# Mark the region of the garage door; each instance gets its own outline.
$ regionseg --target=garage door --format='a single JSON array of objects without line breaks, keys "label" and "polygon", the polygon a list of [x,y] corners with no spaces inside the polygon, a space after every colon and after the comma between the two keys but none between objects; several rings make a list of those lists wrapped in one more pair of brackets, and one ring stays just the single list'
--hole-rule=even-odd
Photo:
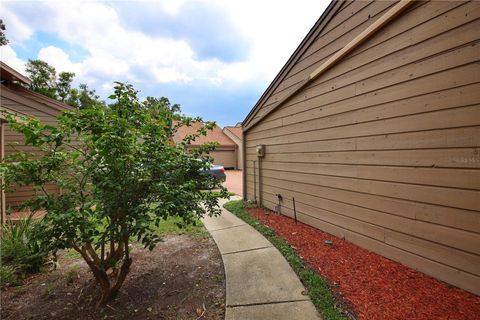
[{"label": "garage door", "polygon": [[233,149],[231,150],[217,150],[210,153],[210,154],[214,159],[213,163],[217,165],[221,165],[225,167],[226,168],[235,168],[236,166],[236,159],[235,150]]}]

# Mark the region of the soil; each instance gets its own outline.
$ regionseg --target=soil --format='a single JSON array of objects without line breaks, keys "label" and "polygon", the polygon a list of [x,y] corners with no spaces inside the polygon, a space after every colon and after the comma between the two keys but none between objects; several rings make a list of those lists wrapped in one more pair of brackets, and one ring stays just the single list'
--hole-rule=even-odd
[{"label": "soil", "polygon": [[[342,300],[342,304],[348,306],[349,312],[353,318],[370,320],[399,319],[420,320],[427,319],[447,319],[464,320],[480,319],[480,297],[435,279],[415,270],[359,247],[348,241],[341,239],[299,222],[295,223],[293,219],[273,212],[261,209],[253,208],[247,210],[253,217],[261,221],[278,235],[286,240],[304,260],[309,267],[316,271],[329,282],[334,294]],[[331,240],[331,244],[324,242]]]},{"label": "soil", "polygon": [[132,269],[127,278],[118,297],[106,306],[95,309],[99,294],[87,266],[78,258],[71,259],[65,254],[60,257],[60,267],[53,271],[39,274],[27,278],[22,286],[6,288],[2,293],[1,310],[1,319],[167,319],[225,319],[225,278],[222,260],[217,247],[211,238],[206,236],[183,234],[185,235],[169,235],[152,251],[139,247],[134,249],[131,255],[133,259]]}]

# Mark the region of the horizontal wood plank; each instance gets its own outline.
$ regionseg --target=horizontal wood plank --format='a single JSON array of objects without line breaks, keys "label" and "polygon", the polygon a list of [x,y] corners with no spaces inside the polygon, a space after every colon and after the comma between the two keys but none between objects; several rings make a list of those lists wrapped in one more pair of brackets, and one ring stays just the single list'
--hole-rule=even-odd
[{"label": "horizontal wood plank", "polygon": [[[433,186],[449,187],[462,189],[473,189],[480,190],[480,170],[464,169],[450,170],[452,169],[406,167],[347,165],[300,163],[295,164],[280,162],[269,162],[265,161],[261,163],[263,169],[275,171],[280,175],[284,172],[299,173],[332,176],[355,178],[371,180],[395,182]],[[248,162],[247,167],[253,170],[253,166],[252,162]]]},{"label": "horizontal wood plank", "polygon": [[478,119],[480,119],[480,105],[473,105],[464,107],[428,112],[372,121],[341,126],[331,127],[321,127],[312,131],[303,131],[277,136],[270,136],[266,134],[260,138],[250,137],[247,143],[247,147],[253,146],[257,144],[265,144],[270,145],[311,141],[345,138],[409,132],[424,131],[429,130],[465,127],[478,125]]},{"label": "horizontal wood plank", "polygon": [[[425,222],[387,214],[386,213],[357,207],[342,203],[323,199],[317,199],[313,201],[313,197],[309,197],[299,194],[290,194],[283,191],[282,214],[284,209],[293,210],[292,196],[295,196],[297,213],[303,213],[311,216],[362,234],[369,237],[384,241],[385,231],[389,230],[406,234],[435,243],[469,252],[473,254],[480,254],[480,235],[475,233],[460,230],[439,225],[430,224]],[[267,188],[261,198],[275,203],[276,199],[276,193],[270,193]],[[364,222],[370,227],[361,229]],[[442,264],[448,262],[448,260],[442,260]],[[345,217],[349,219],[346,223]]]},{"label": "horizontal wood plank", "polygon": [[[413,201],[391,198],[378,195],[371,195],[354,191],[350,191],[315,185],[312,185],[272,178],[265,177],[261,179],[264,183],[263,188],[271,192],[282,193],[286,192],[289,193],[302,194],[352,205],[362,208],[369,209],[403,217],[454,228],[474,232],[480,231],[480,217],[476,211],[441,206],[434,204],[419,203]],[[253,194],[254,181],[252,175],[247,175],[247,192]],[[257,182],[257,192],[258,190],[258,180]]]},{"label": "horizontal wood plank", "polygon": [[477,104],[480,100],[480,83],[477,83],[442,91],[377,105],[364,108],[359,108],[353,105],[351,110],[336,110],[342,112],[337,113],[332,109],[325,111],[320,108],[269,122],[267,129],[263,126],[257,126],[256,129],[262,128],[263,130],[250,131],[248,134],[250,139],[258,139],[308,131],[369,122],[434,111],[449,109]]}]

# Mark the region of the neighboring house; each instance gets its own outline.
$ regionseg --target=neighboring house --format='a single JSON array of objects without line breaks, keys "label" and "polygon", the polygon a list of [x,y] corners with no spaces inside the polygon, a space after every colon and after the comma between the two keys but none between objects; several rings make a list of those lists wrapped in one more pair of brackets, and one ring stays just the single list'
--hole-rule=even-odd
[{"label": "neighboring house", "polygon": [[[5,127],[7,122],[5,113],[3,112],[9,112],[7,113],[13,114],[16,112],[8,108],[4,107],[0,104],[0,159],[4,159],[5,153]],[[1,191],[0,192],[0,225],[3,225],[6,221],[6,215],[7,209],[5,196],[5,192]]]},{"label": "neighboring house", "polygon": [[[73,109],[69,106],[25,88],[21,85],[28,85],[30,80],[4,63],[0,61],[1,71],[0,104],[1,108],[14,113],[32,116],[48,124],[55,125],[57,121],[57,117],[65,110]],[[31,146],[25,146],[23,136],[9,128],[8,123],[2,120],[1,127],[1,136],[2,158],[17,151],[34,152]],[[2,210],[2,222],[4,218],[5,209],[14,208],[26,200],[30,199],[35,193],[32,187],[20,187],[15,192],[2,194],[3,203]],[[59,191],[58,186],[50,185],[46,190],[53,191]]]},{"label": "neighboring house", "polygon": [[[218,142],[218,147],[209,154],[214,158],[213,164],[220,165],[230,169],[236,168],[237,159],[236,156],[236,144],[227,136],[223,133],[221,127],[216,126],[211,130],[207,130],[207,135],[199,137],[188,146],[188,148],[194,148],[209,142]],[[176,143],[181,142],[184,137],[188,135],[195,134],[199,128],[201,128],[205,124],[198,122],[192,124],[192,126],[186,126],[180,127],[172,139]]]},{"label": "neighboring house", "polygon": [[242,170],[243,166],[243,152],[242,154],[243,146],[243,133],[242,129],[241,124],[238,124],[234,127],[230,127],[228,126],[224,127],[223,132],[226,135],[233,141],[236,143],[236,169]]},{"label": "neighboring house", "polygon": [[480,294],[480,13],[480,1],[333,1],[317,22],[243,122],[245,155],[244,176],[244,196],[274,210],[278,202],[277,194],[282,195],[281,214],[294,216],[294,199],[299,220],[476,294]]}]

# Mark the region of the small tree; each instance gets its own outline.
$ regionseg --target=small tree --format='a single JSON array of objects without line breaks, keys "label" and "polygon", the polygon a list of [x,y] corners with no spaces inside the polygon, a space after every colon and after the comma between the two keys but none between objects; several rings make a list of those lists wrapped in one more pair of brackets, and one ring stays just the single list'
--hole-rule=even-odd
[{"label": "small tree", "polygon": [[100,98],[97,94],[95,89],[90,89],[87,84],[81,83],[77,89],[71,89],[70,94],[68,98],[65,102],[66,103],[77,108],[86,108],[93,104],[100,104],[104,105],[104,102],[100,100]]},{"label": "small tree", "polygon": [[57,95],[57,76],[55,68],[44,61],[40,60],[31,60],[30,58],[26,64],[26,72],[31,81],[29,88],[34,91],[38,92],[46,96],[51,98],[56,99]]},{"label": "small tree", "polygon": [[[201,191],[205,187],[221,189],[221,196],[227,196],[227,192],[215,178],[202,172],[210,166],[208,152],[214,149],[214,145],[205,145],[188,154],[184,147],[215,124],[209,122],[195,134],[187,137],[178,145],[173,144],[172,136],[180,126],[187,126],[199,120],[181,116],[179,106],[173,105],[165,98],[156,99],[150,98],[143,102],[139,101],[136,91],[129,85],[117,83],[114,94],[110,98],[116,101],[106,108],[97,104],[63,114],[59,119],[58,127],[42,124],[37,119],[23,118],[21,122],[12,117],[8,117],[11,127],[25,135],[26,142],[42,151],[40,156],[18,153],[2,164],[2,171],[6,189],[13,185],[34,185],[41,191],[38,196],[26,204],[33,210],[44,208],[48,212],[39,224],[44,244],[51,250],[71,248],[79,252],[90,268],[101,289],[100,303],[106,302],[117,294],[129,272],[132,261],[128,244],[134,239],[141,242],[146,248],[153,249],[158,241],[155,229],[168,216],[180,216],[187,224],[206,214],[219,214],[218,195],[210,191]],[[44,186],[54,183],[62,189],[61,194],[49,193]]]},{"label": "small tree", "polygon": [[26,65],[26,72],[31,81],[29,89],[77,108],[86,108],[93,104],[101,104],[105,106],[105,104],[97,94],[95,89],[90,89],[87,84],[82,83],[76,88],[72,88],[72,83],[75,77],[75,73],[69,72],[61,72],[57,75],[56,69],[45,61],[29,59]]},{"label": "small tree", "polygon": [[71,72],[62,72],[58,74],[58,79],[56,82],[56,99],[62,102],[67,103],[72,94],[72,90],[74,90],[71,86],[71,84],[75,76],[75,74]]},{"label": "small tree", "polygon": [[5,32],[6,28],[4,23],[2,18],[1,20],[0,18],[0,46],[8,45],[9,41],[6,37]]}]

